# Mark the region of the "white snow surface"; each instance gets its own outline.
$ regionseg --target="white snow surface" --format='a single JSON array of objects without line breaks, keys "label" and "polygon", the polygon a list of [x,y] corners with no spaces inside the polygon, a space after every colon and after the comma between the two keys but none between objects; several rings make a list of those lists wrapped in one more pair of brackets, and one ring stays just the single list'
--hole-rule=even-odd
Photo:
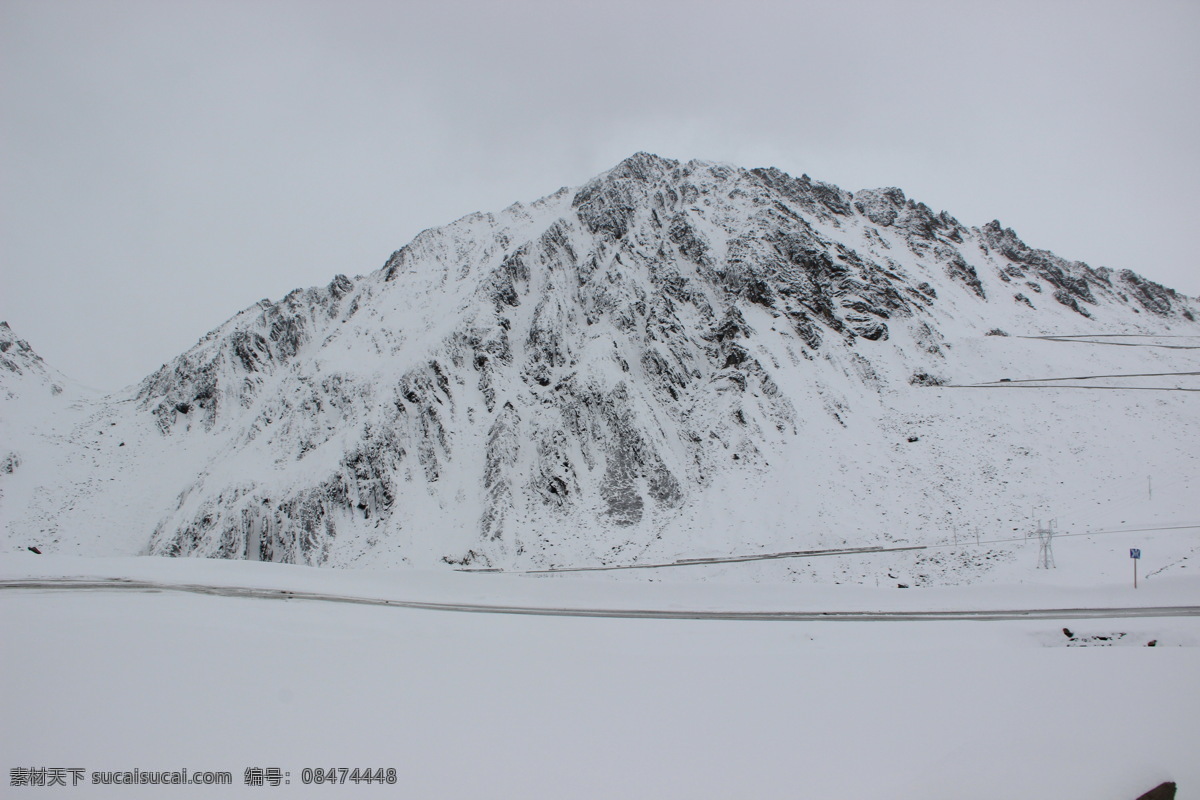
[{"label": "white snow surface", "polygon": [[[1,745],[6,767],[81,767],[87,771],[228,770],[234,786],[98,786],[16,790],[50,796],[126,797],[327,796],[429,798],[658,798],[805,797],[1131,800],[1164,780],[1177,781],[1180,799],[1199,797],[1200,621],[1197,617],[1070,620],[1071,640],[1059,621],[752,622],[559,618],[417,610],[313,601],[215,597],[184,593],[0,589],[0,633],[6,646]],[[419,601],[574,607],[740,610],[881,610],[1196,605],[1200,581],[1185,561],[1140,583],[1100,578],[1110,557],[1077,539],[1063,541],[1058,571],[1024,570],[1039,583],[918,589],[681,581],[628,583],[573,576],[541,577],[403,570],[338,570],[225,560],[7,555],[0,558],[0,580],[97,577],[186,585],[257,587]],[[314,767],[396,767],[397,785],[304,786],[301,771]],[[289,773],[290,786],[277,789],[244,785],[248,767],[275,767]],[[1143,545],[1148,557],[1170,541],[1161,533]]]},{"label": "white snow surface", "polygon": [[[969,229],[889,188],[853,193],[783,173],[637,155],[585,186],[422,233],[376,272],[252,305],[136,387],[98,398],[52,370],[5,325],[0,339],[0,581],[91,577],[162,584],[160,591],[0,588],[4,767],[231,771],[233,787],[73,787],[12,792],[97,797],[321,796],[443,798],[1133,798],[1166,779],[1179,782],[1179,798],[1200,797],[1200,624],[1195,617],[870,622],[572,618],[463,612],[172,592],[170,585],[245,587],[430,603],[684,611],[910,611],[1200,606],[1200,434],[1197,303],[1128,273],[1097,270],[1027,246],[999,224]],[[532,573],[549,568],[641,565],[800,550],[911,546],[925,549],[596,572]],[[304,767],[396,768],[397,785],[302,786]],[[1037,522],[1055,520],[1054,569],[1038,568]],[[288,770],[287,789],[243,785],[247,767]],[[1142,549],[1137,590],[1129,548]]]}]

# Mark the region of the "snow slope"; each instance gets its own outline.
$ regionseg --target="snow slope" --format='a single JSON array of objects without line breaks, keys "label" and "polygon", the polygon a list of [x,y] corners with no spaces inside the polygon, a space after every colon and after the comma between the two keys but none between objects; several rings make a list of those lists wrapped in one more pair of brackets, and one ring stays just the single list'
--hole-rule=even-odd
[{"label": "snow slope", "polygon": [[[1148,477],[1159,486],[1153,514],[1167,520],[1197,517],[1196,347],[1200,345],[1195,302],[1129,272],[1090,267],[1029,247],[996,222],[972,229],[891,189],[851,193],[802,177],[637,154],[585,186],[422,233],[377,272],[253,305],[134,388],[51,415],[8,403],[3,415],[26,433],[20,454],[41,452],[40,465],[0,476],[7,490],[0,513],[9,550],[35,544],[59,553],[195,555],[340,566],[457,566],[513,569],[646,563],[701,556],[828,547],[944,543],[980,529],[988,540],[1028,531],[1036,516],[1056,517],[1063,532],[1120,524]],[[920,583],[971,581],[1015,556],[1002,546],[988,558],[912,566]],[[780,579],[874,581],[881,576],[841,561],[832,568],[786,565]]]}]

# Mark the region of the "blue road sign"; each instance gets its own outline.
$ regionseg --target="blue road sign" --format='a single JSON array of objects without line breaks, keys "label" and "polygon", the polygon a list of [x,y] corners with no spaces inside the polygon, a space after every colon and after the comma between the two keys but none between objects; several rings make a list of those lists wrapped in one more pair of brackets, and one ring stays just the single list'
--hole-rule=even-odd
[{"label": "blue road sign", "polygon": [[1133,559],[1140,559],[1141,555],[1141,550],[1137,548],[1130,548],[1130,557]]}]

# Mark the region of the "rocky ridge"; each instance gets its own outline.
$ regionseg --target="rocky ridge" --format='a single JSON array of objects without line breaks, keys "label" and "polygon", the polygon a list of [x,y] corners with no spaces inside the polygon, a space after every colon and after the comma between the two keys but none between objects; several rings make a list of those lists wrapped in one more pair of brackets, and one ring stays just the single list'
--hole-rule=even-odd
[{"label": "rocky ridge", "polygon": [[[903,417],[882,411],[898,397],[966,377],[953,341],[1003,325],[1031,332],[1186,329],[1195,333],[1195,302],[1129,271],[1094,268],[1030,247],[996,221],[974,229],[891,188],[851,193],[808,177],[637,154],[582,187],[426,231],[390,257],[380,271],[252,305],[97,414],[143,430],[147,451],[187,453],[192,479],[149,499],[145,552],[327,564],[398,563],[503,567],[632,562],[656,554],[688,554],[697,543],[688,539],[713,496],[744,504],[754,487],[805,478],[806,464],[838,465],[837,447],[858,447]],[[892,516],[910,519],[929,503],[961,503],[968,488],[949,491],[936,456],[895,463],[919,496],[893,502]],[[744,540],[746,546],[768,545],[779,531]],[[785,514],[803,513],[806,486]]]}]

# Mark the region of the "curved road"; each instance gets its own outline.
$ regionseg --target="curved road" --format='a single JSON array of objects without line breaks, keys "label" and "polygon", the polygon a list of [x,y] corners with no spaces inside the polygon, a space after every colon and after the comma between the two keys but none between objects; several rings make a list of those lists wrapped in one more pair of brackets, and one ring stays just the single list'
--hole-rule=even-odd
[{"label": "curved road", "polygon": [[889,611],[709,611],[693,610],[568,608],[427,602],[351,596],[291,590],[165,583],[117,578],[0,580],[0,590],[179,592],[215,596],[281,600],[304,600],[439,611],[548,616],[689,620],[761,621],[863,621],[1048,620],[1200,616],[1200,606],[1029,609],[993,610]]}]

